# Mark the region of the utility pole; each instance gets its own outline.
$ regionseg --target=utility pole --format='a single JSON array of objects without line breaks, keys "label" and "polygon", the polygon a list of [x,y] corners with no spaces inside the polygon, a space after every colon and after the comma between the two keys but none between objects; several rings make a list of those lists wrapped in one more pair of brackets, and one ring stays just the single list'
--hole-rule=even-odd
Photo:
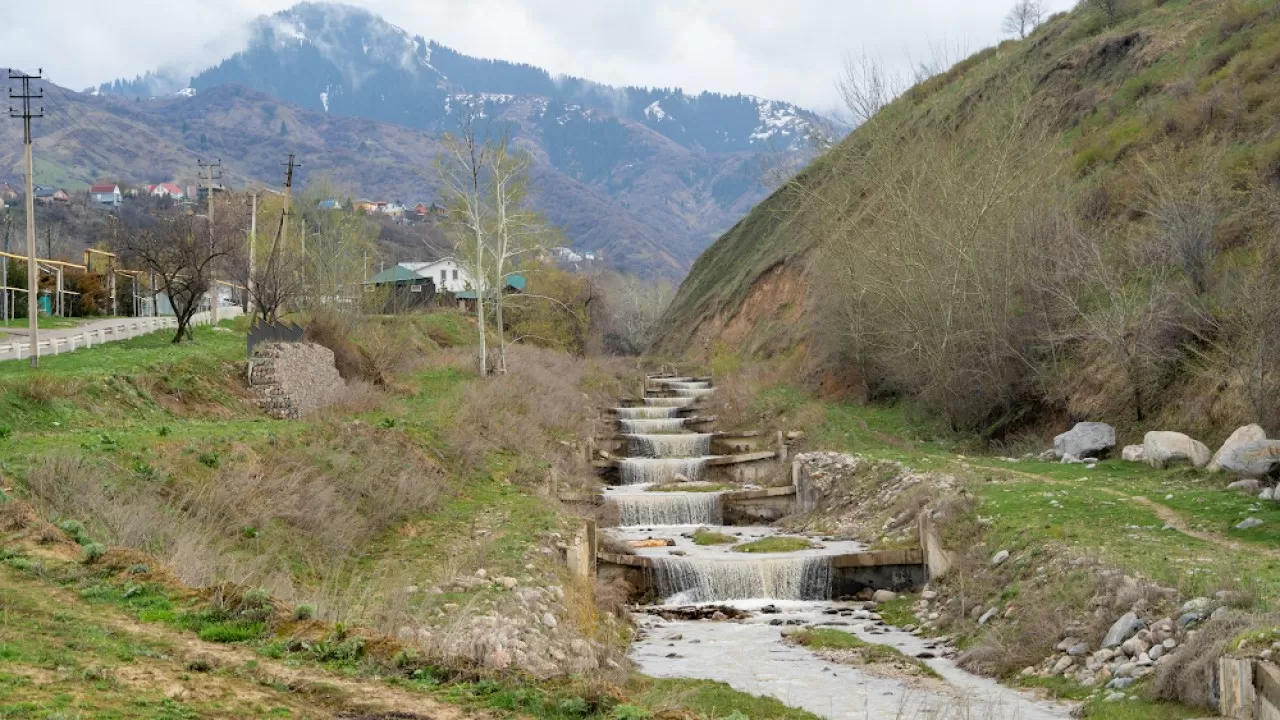
[{"label": "utility pole", "polygon": [[255,266],[256,224],[258,193],[254,190],[251,194],[251,221],[249,235],[248,268],[246,308],[246,313],[252,321],[255,284],[254,276]]},{"label": "utility pole", "polygon": [[[212,254],[215,244],[215,223],[214,180],[221,178],[221,161],[217,160],[207,163],[198,159],[198,166],[207,173],[207,184],[208,218],[210,237],[210,250]],[[211,272],[210,303],[210,317],[211,325],[217,325],[218,319],[219,292],[217,283]],[[219,172],[216,179],[214,173],[215,169]]]},{"label": "utility pole", "polygon": [[0,321],[7,321],[11,319],[11,306],[9,301],[8,278],[8,259],[7,255],[9,251],[12,220],[12,211],[6,208],[5,213],[5,232],[3,244],[3,251],[6,255],[0,255],[0,289],[0,310]]},{"label": "utility pole", "polygon": [[[21,108],[10,106],[10,117],[15,119],[22,118],[24,125],[24,147],[26,178],[26,211],[28,283],[27,311],[29,324],[30,352],[30,368],[37,368],[39,364],[38,333],[38,270],[36,262],[36,239],[35,235],[32,141],[31,124],[32,119],[43,117],[43,88],[33,95],[31,91],[31,81],[41,79],[42,72],[40,68],[35,76],[9,69],[9,79],[20,81],[22,91],[16,92],[10,87],[9,94],[10,101],[21,101]],[[32,100],[40,100],[41,106],[36,112],[31,111]]]},{"label": "utility pole", "polygon": [[289,219],[291,212],[291,194],[294,170],[303,164],[295,162],[295,154],[290,153],[288,157],[288,162],[284,165],[286,169],[284,188],[284,208],[282,224],[282,235],[281,239],[284,247],[289,247],[287,242]]}]

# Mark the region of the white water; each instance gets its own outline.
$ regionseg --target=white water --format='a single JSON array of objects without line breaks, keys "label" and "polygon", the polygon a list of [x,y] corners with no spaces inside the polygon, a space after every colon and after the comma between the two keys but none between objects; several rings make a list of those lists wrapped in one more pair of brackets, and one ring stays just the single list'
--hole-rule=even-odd
[{"label": "white water", "polygon": [[612,493],[606,495],[619,509],[621,527],[631,527],[720,525],[723,521],[721,493],[687,493],[642,492],[638,493]]},{"label": "white water", "polygon": [[627,454],[632,457],[661,458],[687,458],[704,457],[710,455],[712,434],[705,434],[685,433],[681,434],[624,434],[627,446]]},{"label": "white water", "polygon": [[650,378],[649,382],[653,384],[672,385],[676,385],[682,383],[692,382],[694,378],[686,377],[675,377],[671,378]]},{"label": "white water", "polygon": [[660,560],[649,570],[650,580],[657,594],[676,604],[715,602],[761,598],[780,600],[821,600],[830,597],[832,572],[829,557],[807,557],[759,560],[751,558],[728,562],[674,557]]},{"label": "white water", "polygon": [[[848,611],[849,606],[836,603],[796,603],[772,601],[783,613],[776,615],[758,615],[742,622],[666,621],[648,615],[639,619],[644,637],[633,644],[631,655],[643,673],[654,677],[699,678],[724,682],[741,691],[772,696],[786,703],[834,720],[1057,720],[1070,717],[1070,708],[1062,704],[1043,701],[957,669],[952,661],[937,659],[924,660],[944,678],[944,683],[885,678],[825,660],[804,648],[782,643],[782,627],[768,625],[772,619],[810,624],[831,624],[871,642],[892,645],[912,656],[926,649],[926,641],[903,632],[872,632],[866,622],[823,613],[827,610]],[[731,603],[738,608],[759,609],[765,601]]]},{"label": "white water", "polygon": [[620,428],[624,434],[678,433],[684,431],[686,422],[685,418],[662,418],[658,419],[619,419]]},{"label": "white water", "polygon": [[620,419],[670,419],[678,417],[681,407],[677,406],[657,406],[648,405],[641,407],[623,407],[614,409]]},{"label": "white water", "polygon": [[676,483],[678,477],[682,477],[685,481],[698,481],[702,479],[708,457],[696,458],[625,458],[619,462],[619,477],[623,485]]},{"label": "white water", "polygon": [[698,398],[714,393],[714,390],[710,388],[690,388],[678,387],[674,390],[679,397]]},{"label": "white water", "polygon": [[647,406],[654,407],[667,407],[682,408],[692,403],[697,398],[689,397],[647,397],[643,399]]}]

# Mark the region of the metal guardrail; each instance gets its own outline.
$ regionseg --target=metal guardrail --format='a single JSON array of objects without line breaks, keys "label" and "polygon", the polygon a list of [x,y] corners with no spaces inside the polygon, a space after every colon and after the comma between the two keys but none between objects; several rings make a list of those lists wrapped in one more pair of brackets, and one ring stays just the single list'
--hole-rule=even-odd
[{"label": "metal guardrail", "polygon": [[[41,357],[60,354],[111,342],[128,339],[158,331],[177,327],[176,318],[171,316],[123,319],[109,325],[101,326],[73,335],[38,341],[38,350]],[[21,360],[30,357],[32,342],[15,342],[0,344],[0,360]],[[244,314],[241,307],[219,307],[219,320],[230,319]],[[210,324],[212,314],[206,311],[194,315],[191,322],[196,325]]]}]

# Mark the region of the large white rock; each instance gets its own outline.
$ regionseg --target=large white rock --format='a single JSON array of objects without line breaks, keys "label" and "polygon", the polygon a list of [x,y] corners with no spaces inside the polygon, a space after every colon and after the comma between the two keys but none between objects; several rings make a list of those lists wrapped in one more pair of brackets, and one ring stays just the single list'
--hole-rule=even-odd
[{"label": "large white rock", "polygon": [[1152,431],[1145,434],[1143,445],[1147,462],[1157,468],[1162,468],[1173,462],[1186,461],[1198,468],[1204,467],[1211,460],[1211,454],[1207,446],[1182,433],[1167,431]]},{"label": "large white rock", "polygon": [[1078,458],[1097,457],[1114,447],[1116,443],[1114,427],[1105,423],[1091,422],[1079,422],[1070,430],[1055,437],[1054,444],[1054,455],[1060,459],[1066,456]]},{"label": "large white rock", "polygon": [[1265,431],[1258,424],[1251,424],[1239,428],[1233,432],[1214,455],[1206,469],[1213,472],[1219,471],[1221,467],[1221,459],[1225,454],[1242,445],[1267,439]]},{"label": "large white rock", "polygon": [[1219,459],[1221,469],[1246,478],[1262,478],[1271,474],[1280,463],[1280,440],[1267,440],[1263,439],[1234,446],[1230,448],[1224,448]]},{"label": "large white rock", "polygon": [[1143,445],[1130,445],[1123,448],[1122,453],[1122,460],[1129,462],[1145,462],[1146,458],[1145,453],[1145,449]]}]

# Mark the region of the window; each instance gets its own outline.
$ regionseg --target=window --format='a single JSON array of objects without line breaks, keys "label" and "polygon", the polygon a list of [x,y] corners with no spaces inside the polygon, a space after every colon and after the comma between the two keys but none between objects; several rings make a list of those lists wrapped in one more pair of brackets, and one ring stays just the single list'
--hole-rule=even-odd
[{"label": "window", "polygon": [[452,272],[452,279],[456,281],[457,279],[458,281],[458,270],[454,269]]},{"label": "window", "polygon": [[440,277],[442,285],[446,282],[447,278],[447,271],[445,270],[441,270],[441,274]]}]

